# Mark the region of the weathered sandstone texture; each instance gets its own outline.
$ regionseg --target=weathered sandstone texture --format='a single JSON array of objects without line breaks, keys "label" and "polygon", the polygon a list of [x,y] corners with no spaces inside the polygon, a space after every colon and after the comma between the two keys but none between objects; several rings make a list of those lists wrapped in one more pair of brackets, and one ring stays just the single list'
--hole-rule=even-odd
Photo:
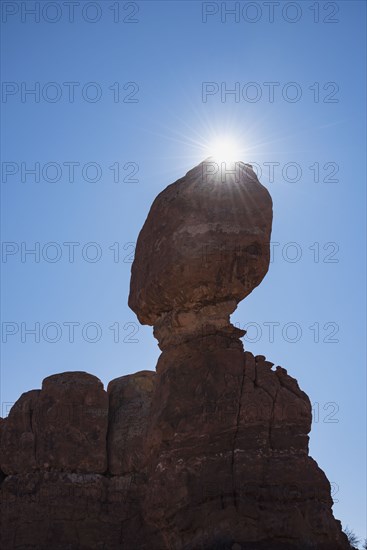
[{"label": "weathered sandstone texture", "polygon": [[270,257],[270,237],[272,221],[272,201],[269,193],[260,183],[250,166],[240,163],[222,167],[208,160],[189,171],[185,176],[169,186],[155,199],[137,241],[135,258],[132,269],[129,305],[137,315],[141,323],[154,325],[154,332],[161,348],[207,334],[231,334],[236,338],[244,334],[229,323],[229,315],[236,309],[238,302],[247,296],[262,280],[268,269]]},{"label": "weathered sandstone texture", "polygon": [[28,473],[38,470],[72,471],[90,473],[103,473],[107,469],[106,439],[108,420],[108,397],[99,378],[83,372],[66,372],[48,377],[43,381],[42,390],[34,390],[23,394],[11,410],[1,431],[1,444],[0,467],[5,474],[13,474]]},{"label": "weathered sandstone texture", "polygon": [[23,394],[5,419],[0,419],[0,549],[5,550],[98,550],[349,550],[349,544],[332,512],[331,487],[324,473],[307,453],[312,418],[310,400],[286,370],[243,349],[240,330],[231,325],[229,317],[239,303],[263,280],[269,265],[269,244],[272,220],[272,202],[269,194],[259,182],[249,165],[240,164],[232,174],[226,174],[209,159],[158,195],[139,237],[132,274],[129,304],[143,323],[152,325],[162,351],[155,372],[146,370],[112,380],[105,391],[99,379],[84,372],[69,372],[46,377],[41,388]]},{"label": "weathered sandstone texture", "polygon": [[[110,383],[107,395],[93,376],[96,394],[93,399],[92,387],[82,384],[92,408],[84,407],[76,414],[64,414],[64,423],[58,433],[65,446],[57,445],[58,461],[37,462],[38,440],[30,437],[30,412],[35,395],[43,404],[48,402],[47,389],[25,393],[14,406],[8,418],[1,421],[1,531],[0,548],[9,549],[113,549],[136,548],[157,550],[182,549],[248,549],[347,550],[348,546],[339,523],[333,517],[329,482],[314,460],[308,456],[308,435],[311,424],[311,407],[307,395],[299,389],[297,382],[278,366],[274,371],[270,362],[234,347],[227,347],[227,340],[208,336],[206,344],[201,350],[192,342],[180,346],[174,353],[163,351],[157,366],[157,373],[145,371],[116,379]],[[33,434],[42,426],[45,434],[54,433],[55,417],[44,407],[32,421]],[[94,439],[88,427],[92,415],[97,422],[106,422],[105,398],[109,397],[108,431],[103,440]],[[80,434],[80,426],[85,426],[84,454],[79,453],[80,437],[68,440],[68,434]],[[83,373],[67,373],[70,384],[73,379],[76,390]],[[8,436],[13,425],[19,443]],[[104,459],[108,462],[103,471],[96,471]],[[94,460],[96,472],[90,472]]]}]

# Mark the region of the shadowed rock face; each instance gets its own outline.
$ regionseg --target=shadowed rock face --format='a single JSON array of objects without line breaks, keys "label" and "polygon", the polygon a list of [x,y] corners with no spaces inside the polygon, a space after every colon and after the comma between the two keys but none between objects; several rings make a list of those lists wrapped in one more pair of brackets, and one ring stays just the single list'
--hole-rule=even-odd
[{"label": "shadowed rock face", "polygon": [[[224,182],[213,165],[201,164],[158,196],[141,233],[132,270],[130,304],[143,323],[153,324],[162,352],[155,371],[142,371],[110,381],[106,392],[97,377],[81,372],[62,373],[45,379],[41,389],[23,394],[5,419],[0,419],[0,548],[5,550],[46,549],[97,550],[349,550],[347,539],[333,515],[330,483],[315,461],[307,454],[312,411],[309,399],[285,369],[243,350],[240,331],[231,325],[228,318],[239,302],[257,286],[268,270],[272,214],[271,199],[248,166],[242,164],[238,182],[233,174]],[[208,245],[211,253],[203,261],[202,252]]]},{"label": "shadowed rock face", "polygon": [[107,390],[109,397],[108,455],[109,459],[109,470],[111,474],[120,475],[131,472],[141,472],[145,457],[145,439],[148,425],[151,401],[155,385],[155,373],[151,371],[143,371],[130,375],[121,377],[110,382]]},{"label": "shadowed rock face", "polygon": [[261,281],[267,272],[270,258],[270,239],[272,220],[272,200],[266,188],[261,185],[250,165],[235,163],[225,167],[207,159],[158,195],[153,204],[137,241],[135,258],[132,269],[129,305],[137,315],[141,323],[154,325],[154,333],[159,341],[161,349],[202,335],[221,332],[238,336],[243,334],[230,325],[229,316],[236,308],[239,301],[246,297]]},{"label": "shadowed rock face", "polygon": [[67,372],[48,377],[43,381],[42,390],[34,390],[23,394],[12,408],[1,432],[0,466],[5,474],[26,473],[42,469],[46,470],[75,471],[102,473],[107,469],[106,444],[108,401],[107,395],[100,380],[94,376],[83,372]]},{"label": "shadowed rock face", "polygon": [[[22,448],[19,461],[15,441],[7,436],[14,426],[20,442],[29,438],[29,412],[38,401],[47,402],[48,382],[41,389],[24,394],[14,406],[8,418],[1,421],[1,469],[11,473],[1,481],[1,514],[0,547],[6,549],[109,549],[133,548],[145,550],[198,549],[239,550],[350,550],[331,509],[330,483],[308,454],[308,435],[311,424],[311,407],[307,395],[299,389],[297,382],[278,366],[274,371],[271,362],[235,347],[229,347],[227,338],[207,337],[205,346],[201,349],[191,342],[163,352],[158,362],[157,373],[145,371],[122,377],[111,382],[104,396],[109,398],[108,431],[100,441],[100,453],[106,449],[107,470],[103,473],[91,472],[94,459],[93,449],[83,446],[84,453],[78,452],[78,442],[72,450],[67,436],[85,426],[86,440],[89,432],[90,409],[82,407],[77,414],[65,416],[63,426],[56,431],[68,450],[68,466],[61,460],[51,469],[46,463],[34,461],[34,449],[38,449],[38,441]],[[83,380],[82,373],[66,373],[82,401],[89,400],[100,386],[99,381],[92,376],[94,391]],[[55,418],[42,407],[32,429],[37,433],[39,421],[46,435],[55,428]],[[65,373],[51,383],[58,386]]]},{"label": "shadowed rock face", "polygon": [[254,357],[251,353],[227,347],[224,338],[222,344],[217,340],[199,351],[193,343],[180,346],[180,355],[171,356],[171,351],[163,352],[157,364],[156,390],[153,397],[150,427],[147,440],[147,449],[150,454],[149,480],[144,506],[146,520],[157,527],[164,538],[166,548],[194,549],[201,548],[231,548],[236,543],[240,549],[263,548],[269,550],[292,548],[307,549],[347,549],[345,537],[331,511],[330,485],[325,475],[308,455],[308,435],[311,425],[311,405],[307,396],[284,368],[275,368],[262,356]]},{"label": "shadowed rock face", "polygon": [[3,472],[7,474],[29,472],[37,469],[36,449],[36,445],[33,420],[35,408],[38,401],[40,390],[33,390],[23,394],[14,405],[11,410],[8,417],[2,421],[0,433],[1,442],[0,453],[0,467]]}]

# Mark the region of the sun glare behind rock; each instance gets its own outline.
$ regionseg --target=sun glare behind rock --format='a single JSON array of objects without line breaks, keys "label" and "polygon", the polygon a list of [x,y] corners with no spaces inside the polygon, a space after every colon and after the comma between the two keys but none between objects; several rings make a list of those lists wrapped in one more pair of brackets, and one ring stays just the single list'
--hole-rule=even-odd
[{"label": "sun glare behind rock", "polygon": [[235,140],[230,138],[225,137],[216,140],[209,146],[210,155],[215,161],[220,162],[231,162],[240,160],[240,151],[238,146]]}]

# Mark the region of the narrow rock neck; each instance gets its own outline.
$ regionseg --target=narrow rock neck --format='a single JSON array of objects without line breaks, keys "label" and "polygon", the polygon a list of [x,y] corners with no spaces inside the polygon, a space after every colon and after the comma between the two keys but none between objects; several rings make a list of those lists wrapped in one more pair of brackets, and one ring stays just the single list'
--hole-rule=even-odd
[{"label": "narrow rock neck", "polygon": [[243,346],[239,339],[247,332],[238,328],[231,324],[230,319],[230,315],[236,309],[237,305],[235,299],[217,304],[204,306],[203,308],[184,311],[172,310],[161,315],[158,319],[154,326],[154,336],[159,341],[159,346],[162,351],[179,345],[212,336],[224,337],[230,341],[238,341],[239,346]]}]

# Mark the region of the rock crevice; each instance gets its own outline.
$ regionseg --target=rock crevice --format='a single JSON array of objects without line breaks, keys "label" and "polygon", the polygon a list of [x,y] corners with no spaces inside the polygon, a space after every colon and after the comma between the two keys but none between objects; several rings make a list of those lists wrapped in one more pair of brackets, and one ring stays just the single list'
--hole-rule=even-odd
[{"label": "rock crevice", "polygon": [[238,508],[236,488],[235,477],[235,457],[237,438],[238,432],[240,428],[241,410],[243,395],[244,384],[245,378],[245,372],[246,368],[245,361],[246,360],[244,357],[244,361],[242,377],[240,385],[239,399],[238,404],[238,410],[236,420],[236,425],[233,439],[231,468],[232,476],[233,498],[234,504],[236,509]]}]

